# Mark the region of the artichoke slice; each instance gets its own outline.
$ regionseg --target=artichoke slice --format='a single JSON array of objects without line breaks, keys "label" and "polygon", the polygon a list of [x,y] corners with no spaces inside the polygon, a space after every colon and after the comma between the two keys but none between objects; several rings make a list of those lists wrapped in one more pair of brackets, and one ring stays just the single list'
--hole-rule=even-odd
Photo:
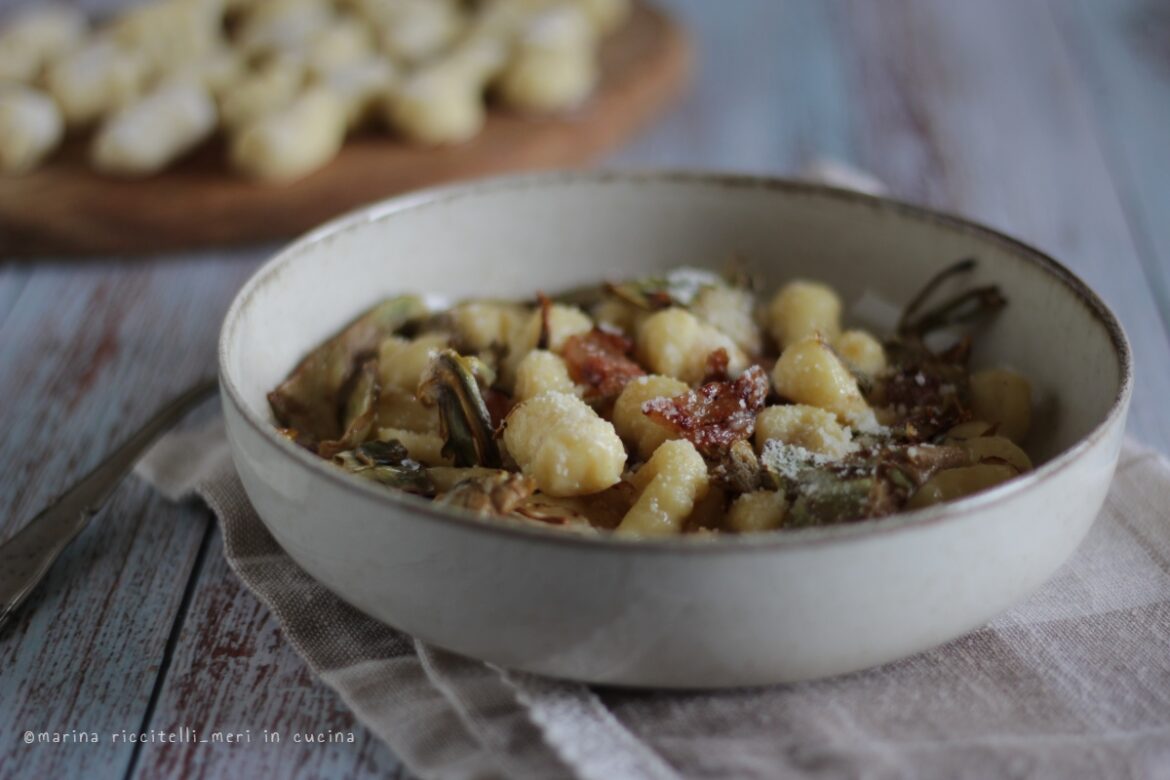
[{"label": "artichoke slice", "polygon": [[535,481],[525,475],[504,471],[500,471],[489,475],[474,477],[461,481],[437,499],[435,503],[463,508],[482,516],[508,516],[535,492]]},{"label": "artichoke slice", "polygon": [[502,460],[495,438],[490,415],[482,394],[479,377],[483,377],[486,385],[491,384],[490,371],[486,365],[474,358],[464,358],[452,349],[444,349],[434,357],[419,387],[419,397],[425,403],[438,406],[440,418],[440,432],[445,441],[442,451],[458,467],[481,466],[491,468],[501,468]]},{"label": "artichoke slice", "polygon": [[426,497],[432,497],[435,493],[435,488],[425,468],[419,463],[409,458],[406,448],[397,440],[386,441],[370,441],[353,448],[333,455],[333,462],[349,472],[390,487]]},{"label": "artichoke slice", "polygon": [[377,360],[368,360],[362,364],[352,382],[352,387],[343,412],[343,433],[338,439],[323,441],[318,444],[317,451],[321,457],[330,458],[342,451],[354,448],[368,438],[372,432],[376,421],[380,389],[378,383]]},{"label": "artichoke slice", "polygon": [[410,322],[426,314],[426,307],[420,297],[407,295],[389,299],[372,308],[351,323],[338,334],[308,354],[283,383],[268,395],[268,400],[279,426],[296,431],[298,438],[311,446],[317,442],[340,439],[345,434],[342,395],[363,359],[373,354],[380,342]]}]

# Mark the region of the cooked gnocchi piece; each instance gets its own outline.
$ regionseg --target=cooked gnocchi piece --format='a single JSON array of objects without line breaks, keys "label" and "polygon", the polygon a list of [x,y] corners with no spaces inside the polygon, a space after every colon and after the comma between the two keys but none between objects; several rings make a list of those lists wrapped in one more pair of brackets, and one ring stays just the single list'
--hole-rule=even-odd
[{"label": "cooked gnocchi piece", "polygon": [[747,533],[773,530],[781,527],[787,508],[787,503],[784,493],[777,491],[760,490],[740,495],[732,503],[725,518],[729,529],[741,533]]},{"label": "cooked gnocchi piece", "polygon": [[848,330],[841,333],[832,340],[832,346],[835,352],[850,366],[864,374],[872,376],[878,374],[887,367],[887,361],[884,349],[879,341],[871,334],[863,330]]},{"label": "cooked gnocchi piece", "polygon": [[1032,405],[1031,386],[1027,379],[1014,371],[1003,369],[990,369],[973,373],[970,378],[971,400],[974,416],[998,426],[1000,433],[1015,442],[1023,441],[1031,426]]},{"label": "cooked gnocchi piece", "polygon": [[842,304],[840,298],[832,288],[817,282],[800,280],[787,283],[772,298],[768,307],[768,330],[781,349],[816,335],[828,340],[834,340],[840,331]]},{"label": "cooked gnocchi piece", "polygon": [[652,399],[673,397],[688,392],[690,387],[687,383],[669,376],[649,375],[630,382],[616,400],[613,411],[613,423],[621,438],[631,446],[636,454],[643,459],[649,459],[662,443],[669,439],[678,438],[678,434],[666,426],[647,416],[643,410],[644,404]]},{"label": "cooked gnocchi piece", "polygon": [[697,294],[690,308],[697,317],[729,337],[746,355],[759,355],[762,350],[762,334],[755,315],[756,301],[752,291],[728,285],[710,285],[702,288]]},{"label": "cooked gnocchi piece", "polygon": [[730,337],[683,308],[672,307],[647,317],[640,325],[637,332],[637,355],[645,365],[655,373],[674,377],[690,384],[702,380],[710,371],[712,354],[720,350],[726,354],[728,373],[737,374],[747,366],[747,357]]},{"label": "cooked gnocchi piece", "polygon": [[819,336],[814,335],[789,345],[783,350],[773,370],[772,379],[776,391],[787,400],[819,408],[833,413],[841,423],[861,426],[872,420],[873,413],[862,394],[856,379],[838,357]]},{"label": "cooked gnocchi piece", "polygon": [[501,382],[507,389],[513,386],[520,362],[534,349],[543,348],[559,355],[569,337],[589,332],[593,327],[593,320],[578,308],[554,303],[546,309],[539,307],[528,314],[509,334],[507,352],[501,374]]},{"label": "cooked gnocchi piece", "polygon": [[636,472],[631,481],[639,493],[637,500],[622,520],[617,530],[621,533],[645,537],[677,534],[697,503],[707,494],[710,482],[705,461],[692,444],[684,440],[670,440],[660,445],[649,460]]},{"label": "cooked gnocchi piece", "polygon": [[[764,532],[863,521],[970,495],[1031,470],[1033,461],[1019,443],[1030,420],[1031,387],[1023,377],[1000,369],[970,372],[967,349],[932,351],[925,339],[954,301],[931,302],[937,283],[912,299],[922,319],[904,318],[885,344],[867,330],[843,329],[837,293],[817,282],[797,281],[770,298],[784,332],[767,341],[752,318],[759,307],[751,286],[692,269],[644,279],[610,282],[532,301],[469,300],[431,312],[413,295],[380,303],[308,356],[268,398],[281,433],[354,474],[483,517],[628,537]],[[963,315],[992,316],[997,306],[989,303]]]},{"label": "cooked gnocchi piece", "polygon": [[504,444],[524,474],[534,479],[539,489],[552,496],[577,496],[599,492],[619,482],[627,457],[625,450],[611,423],[603,419],[581,399],[570,393],[548,392],[523,402],[508,415],[503,438]]},{"label": "cooked gnocchi piece", "polygon": [[415,393],[434,355],[449,345],[450,335],[443,333],[433,333],[412,340],[398,337],[387,338],[379,347],[379,379],[382,387],[397,389],[407,393]]},{"label": "cooked gnocchi piece", "polygon": [[571,393],[578,393],[578,389],[570,377],[567,364],[561,357],[550,351],[537,349],[530,352],[521,360],[517,368],[513,397],[518,403],[548,392]]},{"label": "cooked gnocchi piece", "polygon": [[811,452],[834,460],[842,458],[854,451],[858,446],[853,442],[851,430],[841,423],[833,412],[812,406],[797,403],[767,407],[756,416],[755,441],[757,450],[762,452],[767,442],[772,440],[801,447]]}]

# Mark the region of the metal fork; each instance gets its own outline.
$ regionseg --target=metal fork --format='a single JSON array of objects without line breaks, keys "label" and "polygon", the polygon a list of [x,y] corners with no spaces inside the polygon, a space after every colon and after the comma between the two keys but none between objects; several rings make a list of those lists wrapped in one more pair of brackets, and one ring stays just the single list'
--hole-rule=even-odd
[{"label": "metal fork", "polygon": [[41,581],[64,549],[84,528],[146,449],[185,415],[217,391],[217,379],[203,380],[170,402],[88,474],[66,491],[0,547],[0,630]]}]

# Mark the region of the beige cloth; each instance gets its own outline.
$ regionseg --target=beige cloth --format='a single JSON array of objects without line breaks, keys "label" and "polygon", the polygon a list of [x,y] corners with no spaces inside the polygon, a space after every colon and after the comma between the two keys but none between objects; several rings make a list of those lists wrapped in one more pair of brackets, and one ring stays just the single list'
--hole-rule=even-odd
[{"label": "beige cloth", "polygon": [[255,514],[229,461],[221,427],[170,435],[140,464],[139,473],[171,497],[198,494],[220,519],[228,563],[250,589],[274,611],[286,635],[309,665],[413,771],[424,778],[565,777],[598,780],[621,778],[988,777],[1170,777],[1170,462],[1137,444],[1127,443],[1104,510],[1073,560],[1042,591],[984,628],[936,650],[880,668],[826,681],[710,694],[646,693],[601,690],[501,670],[424,645],[358,612],[321,586],[284,554]]}]

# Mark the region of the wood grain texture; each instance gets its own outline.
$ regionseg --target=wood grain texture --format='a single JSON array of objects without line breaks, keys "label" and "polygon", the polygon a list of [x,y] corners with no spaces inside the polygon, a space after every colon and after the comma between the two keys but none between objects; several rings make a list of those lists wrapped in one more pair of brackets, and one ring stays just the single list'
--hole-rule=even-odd
[{"label": "wood grain texture", "polygon": [[[1153,0],[1125,0],[1109,4],[1003,0],[969,3],[898,0],[880,4],[810,0],[669,0],[666,4],[695,35],[699,63],[695,90],[656,127],[610,161],[623,166],[671,165],[792,174],[813,157],[834,156],[876,172],[901,197],[968,214],[1047,249],[1102,291],[1126,324],[1140,361],[1131,428],[1142,439],[1170,452],[1164,412],[1170,355],[1162,325],[1170,313],[1154,291],[1168,261],[1163,246],[1167,153],[1159,148],[1169,89],[1162,69],[1166,38],[1146,42]],[[323,728],[348,718],[335,696],[309,677],[266,613],[224,568],[216,536],[205,536],[206,516],[194,507],[167,507],[130,482],[71,551],[14,630],[0,640],[0,778],[175,776],[184,768],[206,777],[380,777],[400,772],[389,753],[362,732],[357,743],[323,750],[147,747],[135,756],[112,748],[89,758],[84,749],[47,750],[15,744],[26,715],[63,720],[60,728],[170,726],[293,729],[297,723]],[[167,396],[210,366],[214,331],[232,293],[263,253],[187,255],[144,266],[96,259],[83,265],[0,264],[0,408],[1,540],[100,456],[111,436],[146,418],[153,399]]]},{"label": "wood grain texture", "polygon": [[1117,0],[1107,3],[1086,1],[1058,2],[1050,0],[1049,6],[1066,41],[1066,55],[1087,87],[1101,145],[1113,171],[1116,189],[1123,204],[1151,289],[1158,303],[1165,328],[1170,332],[1170,205],[1170,153],[1166,150],[1170,131],[1170,4],[1153,0]]},{"label": "wood grain texture", "polygon": [[406,145],[382,134],[364,134],[351,139],[328,166],[288,186],[258,183],[227,171],[222,144],[210,144],[190,159],[154,177],[140,180],[112,179],[87,168],[87,144],[75,143],[44,167],[25,176],[0,179],[0,254],[141,252],[237,244],[294,236],[328,219],[370,201],[423,186],[505,172],[581,165],[628,138],[673,99],[685,83],[689,60],[687,40],[679,27],[664,14],[640,4],[627,24],[604,42],[601,49],[602,81],[589,103],[570,117],[535,119],[493,110],[482,132],[468,143],[442,149]]},{"label": "wood grain texture", "polygon": [[1165,450],[1170,449],[1170,422],[1161,406],[1170,393],[1170,349],[1159,313],[1107,161],[1102,152],[1084,90],[1043,1],[935,4],[926,0],[902,0],[891,4],[851,3],[846,20],[849,37],[846,49],[855,62],[856,90],[867,128],[860,160],[900,196],[970,216],[1045,249],[1087,281],[1114,308],[1126,328],[1134,350],[1137,378],[1129,431]]},{"label": "wood grain texture", "polygon": [[[272,614],[248,593],[223,560],[221,539],[216,533],[194,592],[164,687],[152,717],[152,728],[175,732],[183,725],[197,730],[209,742],[167,745],[156,743],[145,745],[131,775],[138,778],[238,777],[394,777],[401,769],[386,745],[359,725],[334,692],[314,677],[285,640]],[[353,735],[355,742],[297,743],[294,734]],[[250,742],[231,744],[213,741],[215,731],[246,732]],[[280,734],[280,742],[266,741],[266,732]]]},{"label": "wood grain texture", "polygon": [[[254,264],[198,256],[155,267],[110,263],[83,269],[66,266],[40,267],[26,275],[13,266],[0,270],[0,290],[13,283],[20,288],[0,326],[0,421],[6,433],[0,442],[3,488],[0,492],[0,540],[6,539],[60,491],[93,467],[113,445],[148,417],[157,404],[214,368],[213,342],[227,299]],[[109,732],[140,727],[164,663],[168,638],[211,521],[205,509],[167,504],[141,483],[130,479],[54,566],[47,580],[0,638],[0,777],[123,777],[131,762],[133,746],[111,742]],[[24,731],[97,731],[104,736],[99,744],[25,746],[20,737]]]}]

